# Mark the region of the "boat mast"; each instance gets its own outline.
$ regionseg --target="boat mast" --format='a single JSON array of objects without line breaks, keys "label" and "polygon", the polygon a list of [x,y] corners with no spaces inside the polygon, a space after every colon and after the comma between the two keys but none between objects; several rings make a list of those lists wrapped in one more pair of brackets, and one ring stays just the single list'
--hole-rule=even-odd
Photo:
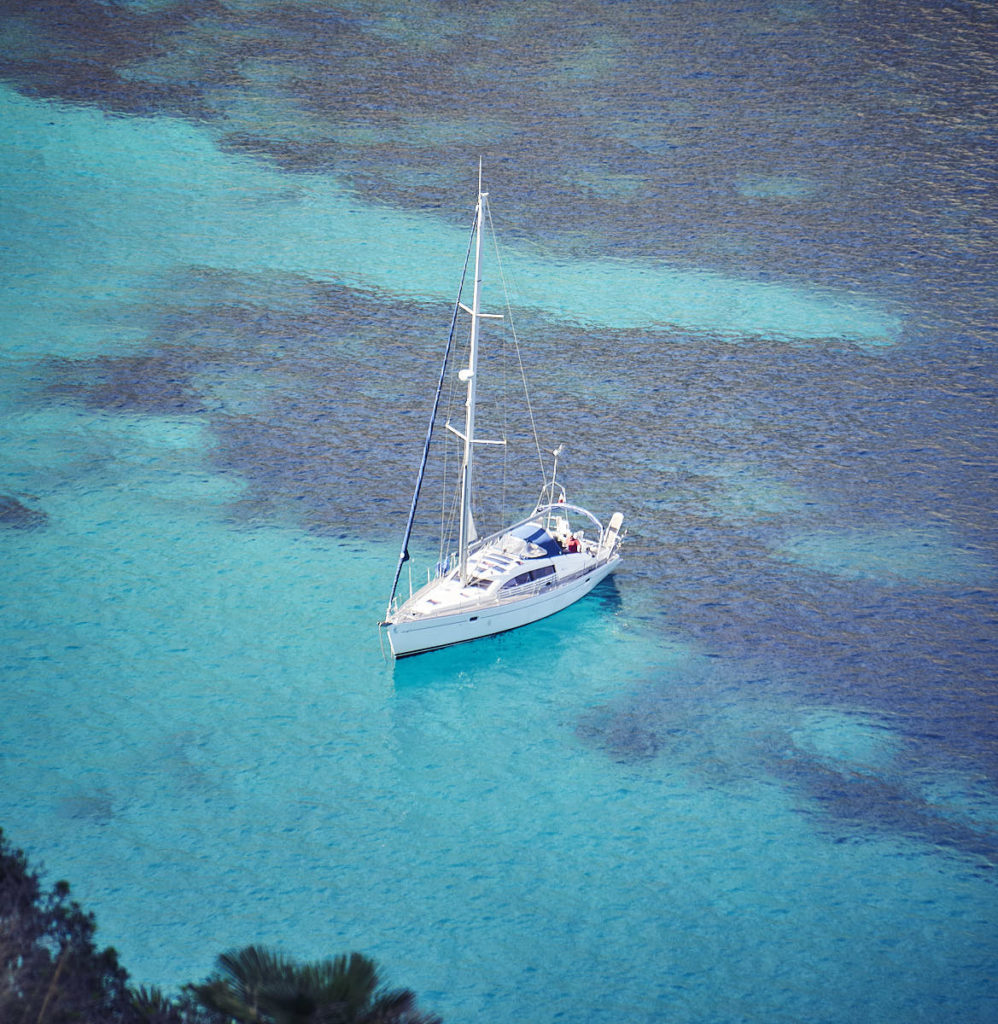
[{"label": "boat mast", "polygon": [[467,391],[464,434],[464,453],[462,467],[460,519],[459,524],[459,543],[460,577],[463,583],[467,580],[468,547],[477,538],[471,508],[476,395],[480,309],[481,262],[482,233],[485,195],[482,191],[482,167],[480,159],[479,170],[478,197],[476,211],[475,260],[473,298],[470,310],[471,326],[468,367],[460,371],[459,378],[467,383]]},{"label": "boat mast", "polygon": [[425,472],[437,414],[449,364],[450,356],[461,307],[460,296],[463,289],[475,234],[476,225],[473,220],[468,242],[457,300],[454,307],[442,365],[424,442],[422,457],[417,476],[409,513],[396,570],[385,616],[386,620],[390,618],[403,565],[410,559],[408,544],[411,536]]}]

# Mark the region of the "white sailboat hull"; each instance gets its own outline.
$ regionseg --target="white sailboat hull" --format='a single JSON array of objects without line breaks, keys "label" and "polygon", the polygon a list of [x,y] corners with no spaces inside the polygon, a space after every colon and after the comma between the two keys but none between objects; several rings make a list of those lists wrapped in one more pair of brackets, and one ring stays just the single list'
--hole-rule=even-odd
[{"label": "white sailboat hull", "polygon": [[[606,528],[588,509],[567,502],[565,488],[557,483],[557,466],[562,447],[555,448],[551,479],[545,480],[540,499],[530,516],[485,538],[478,538],[472,509],[475,451],[479,445],[506,447],[506,439],[479,437],[475,429],[481,321],[505,319],[506,314],[483,312],[481,305],[483,229],[487,216],[487,194],[481,190],[481,165],[475,221],[424,447],[408,520],[384,623],[394,658],[425,652],[511,630],[557,613],[586,595],[617,566],[623,513],[615,512]],[[409,556],[408,547],[459,312],[470,315],[468,362],[457,372],[457,380],[466,387],[463,430],[446,419],[445,428],[462,442],[462,457],[454,504],[457,527],[457,550],[450,549],[452,536],[442,522],[437,574],[399,606],[396,597],[400,573]],[[474,252],[473,293],[470,307],[462,299],[472,248]],[[541,454],[528,398],[526,402],[539,458]]]},{"label": "white sailboat hull", "polygon": [[614,555],[572,579],[528,596],[470,604],[455,611],[443,614],[400,619],[387,624],[387,632],[393,655],[398,658],[490,636],[538,621],[570,606],[583,597],[616,568],[620,556]]}]

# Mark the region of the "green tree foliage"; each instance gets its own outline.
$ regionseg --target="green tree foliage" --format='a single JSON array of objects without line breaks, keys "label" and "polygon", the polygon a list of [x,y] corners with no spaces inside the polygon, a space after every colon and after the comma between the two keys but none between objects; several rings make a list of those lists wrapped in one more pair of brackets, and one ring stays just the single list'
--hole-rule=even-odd
[{"label": "green tree foliage", "polygon": [[177,999],[167,998],[157,990],[133,989],[112,948],[99,949],[95,942],[96,919],[71,898],[69,884],[60,880],[50,889],[43,888],[38,873],[30,869],[24,853],[11,847],[0,829],[0,1023],[5,1024],[228,1024],[225,1018],[196,1002],[188,992]]},{"label": "green tree foliage", "polygon": [[135,1015],[135,1024],[229,1024],[229,1019],[222,1014],[203,1005],[187,990],[178,997],[168,997],[157,987],[147,988],[143,986],[131,991],[132,1004]]},{"label": "green tree foliage", "polygon": [[52,1024],[132,1024],[132,1003],[125,970],[119,964],[114,949],[99,950],[94,943],[95,920],[70,898],[69,884],[58,881],[50,891],[43,890],[37,873],[31,871],[22,852],[11,848],[0,830],[0,1020]]},{"label": "green tree foliage", "polygon": [[22,851],[11,848],[0,829],[0,1024],[230,1024],[234,1021],[243,1024],[441,1024],[439,1017],[418,1012],[414,994],[406,989],[389,990],[383,986],[375,963],[359,953],[302,965],[257,945],[219,956],[216,971],[203,985],[190,985],[177,997],[168,997],[156,988],[132,988],[113,948],[99,949],[95,944],[96,920],[71,899],[69,885],[62,881],[45,891],[36,872],[31,870]]},{"label": "green tree foliage", "polygon": [[250,946],[241,950],[228,952],[218,958],[216,971],[204,984],[188,988],[202,1004],[241,1024],[441,1024],[438,1017],[421,1013],[417,1008],[414,994],[408,989],[391,990],[383,987],[376,964],[362,954],[353,953],[302,965],[259,946]]}]

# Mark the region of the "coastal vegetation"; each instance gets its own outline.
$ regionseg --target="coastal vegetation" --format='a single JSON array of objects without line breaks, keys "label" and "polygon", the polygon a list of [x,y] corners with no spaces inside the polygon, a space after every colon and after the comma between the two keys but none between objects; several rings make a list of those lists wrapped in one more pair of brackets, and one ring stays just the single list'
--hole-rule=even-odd
[{"label": "coastal vegetation", "polygon": [[21,850],[12,848],[0,829],[0,1020],[28,1024],[301,1024],[442,1024],[439,1017],[419,1011],[413,991],[385,987],[375,961],[357,952],[305,964],[255,944],[219,955],[214,972],[201,984],[188,984],[176,995],[167,995],[157,988],[133,987],[113,948],[100,949],[95,941],[96,919],[71,898],[69,883],[60,880],[47,890]]}]

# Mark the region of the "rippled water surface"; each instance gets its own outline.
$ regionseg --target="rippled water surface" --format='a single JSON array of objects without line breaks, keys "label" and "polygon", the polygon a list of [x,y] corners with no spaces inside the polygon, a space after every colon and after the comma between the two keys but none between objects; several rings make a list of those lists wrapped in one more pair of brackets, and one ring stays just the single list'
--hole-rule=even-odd
[{"label": "rippled water surface", "polygon": [[[260,941],[305,958],[360,948],[448,1021],[993,1021],[998,1013],[996,634],[995,101],[998,9],[986,2],[513,3],[79,1],[0,4],[0,172],[3,176],[0,373],[0,826],[54,877],[68,877],[137,982],[173,988],[206,975],[220,950]],[[479,154],[506,254],[542,445],[567,444],[562,466],[571,494],[603,514],[623,509],[629,530],[621,572],[570,611],[515,633],[389,666],[378,637],[471,218]],[[529,451],[506,471],[528,502],[536,493],[536,459]]]}]

